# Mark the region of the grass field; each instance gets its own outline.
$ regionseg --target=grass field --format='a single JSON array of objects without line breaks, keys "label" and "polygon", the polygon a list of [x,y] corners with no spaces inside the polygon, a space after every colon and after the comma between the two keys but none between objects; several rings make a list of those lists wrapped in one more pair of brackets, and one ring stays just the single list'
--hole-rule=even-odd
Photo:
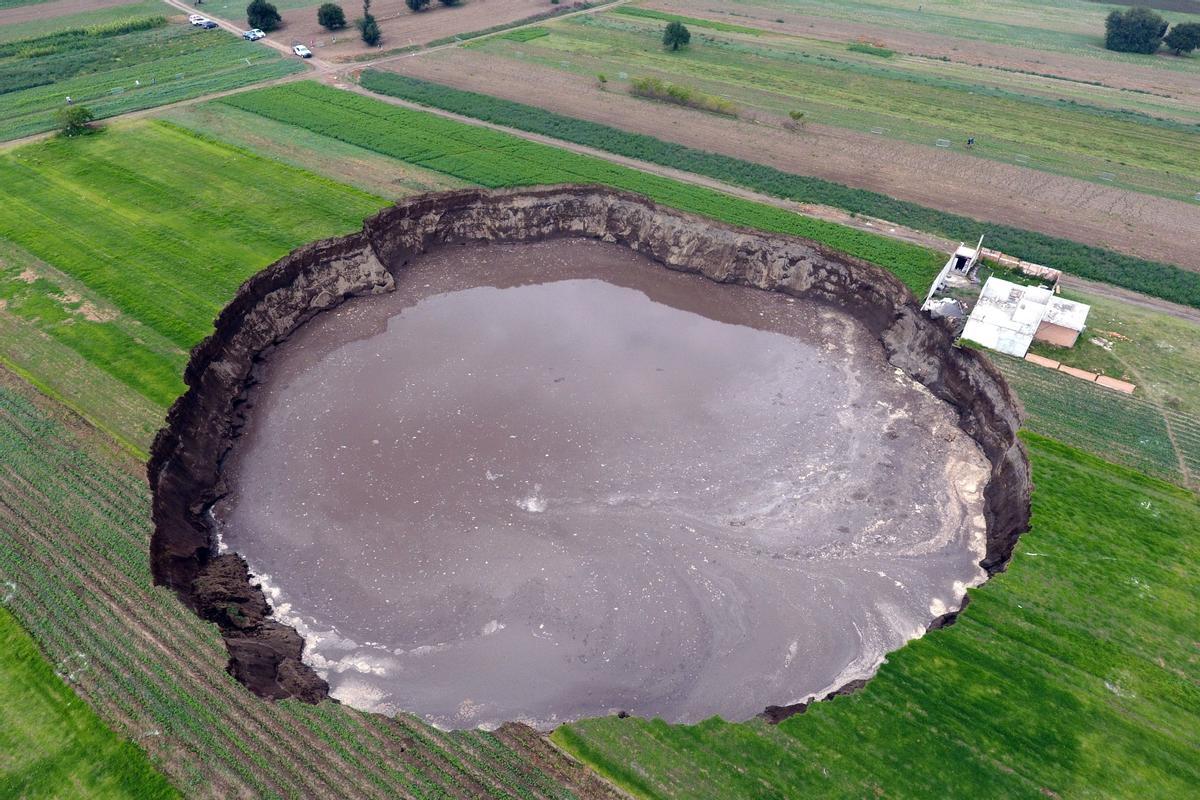
[{"label": "grass field", "polygon": [[[501,800],[564,800],[608,796],[587,776],[560,759],[539,737],[526,731],[442,733],[411,718],[365,714],[334,704],[273,703],[255,698],[225,672],[226,653],[214,627],[195,616],[166,589],[152,587],[147,553],[150,522],[148,490],[139,464],[70,417],[39,401],[0,369],[0,585],[5,586],[6,607],[33,636],[53,664],[66,665],[74,675],[73,687],[118,735],[138,741],[186,797],[497,798]],[[0,732],[0,768],[0,789],[7,790],[11,779],[29,777],[41,781],[32,797],[63,798],[83,795],[72,779],[116,784],[129,754],[106,739],[95,740],[92,754],[75,752],[79,773],[71,774],[72,752],[48,753],[47,771],[24,775],[36,746],[62,734],[57,720],[38,716],[33,697],[20,694],[15,706],[24,716]],[[13,686],[0,687],[2,713],[10,713]],[[0,669],[19,663],[6,651]],[[91,756],[114,756],[114,763],[91,760]],[[156,785],[146,776],[138,778],[149,791]],[[44,661],[28,668],[48,669]]]},{"label": "grass field", "polygon": [[96,25],[102,25],[141,16],[170,14],[171,9],[158,0],[140,0],[124,5],[112,6],[84,11],[78,13],[0,26],[0,43],[23,39],[35,38],[66,30]]},{"label": "grass field", "polygon": [[68,96],[78,105],[85,105],[99,118],[152,107],[283,76],[304,68],[296,61],[282,58],[277,52],[216,30],[207,32],[186,24],[167,24],[161,23],[150,29],[112,35],[84,33],[78,29],[0,44],[0,140],[12,139],[52,129]]},{"label": "grass field", "polygon": [[[216,313],[245,278],[304,242],[352,230],[384,204],[383,199],[161,122],[137,122],[73,140],[55,139],[0,154],[0,181],[7,195],[0,209],[0,238],[8,241],[0,270],[0,296],[5,302],[4,313],[25,323],[30,336],[78,355],[106,377],[105,387],[115,382],[161,414],[182,389],[181,374],[187,351],[209,332]],[[135,447],[146,445],[146,427],[109,406],[89,383],[59,386],[55,393]],[[6,360],[43,381],[62,381],[16,339],[4,338],[0,350]]]},{"label": "grass field", "polygon": [[[81,663],[78,659],[62,664],[57,671],[43,658],[35,643],[9,611],[0,606],[0,794],[8,798],[58,798],[65,787],[71,787],[74,797],[150,800],[179,797],[177,791],[155,769],[140,749],[112,733],[94,711],[75,694],[61,676],[71,676]],[[0,584],[0,597],[8,597],[12,590],[7,583]]]},{"label": "grass field", "polygon": [[[745,111],[784,117],[791,111],[803,111],[806,121],[864,132],[881,131],[882,136],[932,148],[940,138],[959,146],[969,137],[977,137],[972,156],[1014,163],[1018,156],[1035,169],[1098,182],[1102,173],[1116,176],[1104,183],[1176,199],[1190,200],[1200,185],[1200,163],[1192,156],[1200,144],[1200,110],[1151,95],[1117,93],[1081,83],[1050,82],[1031,76],[910,57],[891,60],[849,49],[843,44],[789,36],[747,34],[741,31],[702,29],[687,49],[672,53],[661,46],[662,21],[632,16],[620,9],[601,15],[579,17],[548,24],[551,35],[523,43],[491,38],[472,46],[481,52],[586,75],[606,73],[614,90],[625,88],[613,78],[653,76],[724,97]],[[1183,113],[1180,121],[1159,121],[1156,117]],[[1039,92],[1034,86],[1052,83]]]},{"label": "grass field", "polygon": [[1009,571],[971,593],[971,605],[953,627],[928,635],[892,655],[877,677],[860,693],[815,706],[775,728],[762,723],[730,724],[715,719],[695,726],[670,726],[654,720],[605,718],[563,726],[554,733],[555,742],[641,798],[928,797],[1189,797],[1200,780],[1194,732],[1200,728],[1200,670],[1195,651],[1200,623],[1191,606],[1200,586],[1195,566],[1200,555],[1200,506],[1193,495],[1045,439],[1030,436],[1035,485],[1033,531],[1023,537]]},{"label": "grass field", "polygon": [[[751,6],[761,10],[856,22],[867,20],[880,26],[980,41],[1014,45],[1033,49],[1078,54],[1113,63],[1145,63],[1147,56],[1111,52],[1103,49],[1104,18],[1116,5],[1077,0],[998,0],[933,0],[913,3],[909,0],[842,0],[832,3],[821,0],[734,0],[733,7]],[[1161,69],[1200,70],[1200,65],[1183,59],[1162,59]],[[1197,15],[1162,10],[1162,15],[1171,21],[1196,21]]]}]

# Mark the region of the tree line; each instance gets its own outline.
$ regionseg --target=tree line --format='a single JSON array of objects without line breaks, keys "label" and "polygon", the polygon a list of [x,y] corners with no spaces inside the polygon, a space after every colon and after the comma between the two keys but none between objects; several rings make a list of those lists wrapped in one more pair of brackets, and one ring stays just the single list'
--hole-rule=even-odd
[{"label": "tree line", "polygon": [[1200,45],[1200,22],[1176,23],[1168,32],[1169,22],[1153,10],[1143,7],[1134,7],[1124,11],[1112,11],[1106,19],[1105,47],[1112,51],[1148,54],[1154,54],[1164,45],[1178,56],[1188,55]]}]

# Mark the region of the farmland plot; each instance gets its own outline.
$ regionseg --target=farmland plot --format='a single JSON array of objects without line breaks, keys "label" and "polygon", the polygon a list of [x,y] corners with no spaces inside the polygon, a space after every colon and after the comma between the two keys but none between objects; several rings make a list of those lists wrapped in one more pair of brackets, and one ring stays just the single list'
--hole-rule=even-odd
[{"label": "farmland plot", "polygon": [[55,128],[57,115],[70,98],[73,103],[86,106],[99,118],[165,104],[286,75],[303,68],[296,61],[282,59],[276,51],[238,39],[222,31],[205,31],[184,24],[166,24],[162,17],[142,17],[105,26],[70,30],[32,39],[23,39],[0,44],[0,140],[17,138]]},{"label": "farmland plot", "polygon": [[[364,217],[385,205],[380,198],[201,136],[163,122],[138,122],[74,140],[56,139],[0,154],[0,181],[7,194],[0,208],[0,238],[12,243],[0,272],[1,317],[21,322],[32,337],[66,357],[73,354],[104,374],[106,385],[121,384],[144,404],[162,412],[182,390],[181,374],[187,351],[210,331],[215,315],[245,278],[306,241],[354,230]],[[54,381],[61,377],[7,336],[0,344],[4,357],[38,379]],[[62,385],[54,392],[89,417],[112,410],[86,385]],[[106,424],[126,441],[145,446],[147,429],[130,416]]]}]

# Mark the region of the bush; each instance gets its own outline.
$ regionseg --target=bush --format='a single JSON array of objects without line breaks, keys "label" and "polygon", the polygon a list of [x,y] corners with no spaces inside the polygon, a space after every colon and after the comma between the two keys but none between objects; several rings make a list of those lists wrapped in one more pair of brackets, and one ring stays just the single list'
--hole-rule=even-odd
[{"label": "bush", "polygon": [[430,0],[406,0],[406,4],[409,9],[415,13],[424,10],[429,4]]},{"label": "bush", "polygon": [[248,24],[252,28],[257,28],[267,32],[277,29],[281,22],[281,17],[276,7],[265,0],[252,0],[246,10]]},{"label": "bush", "polygon": [[90,123],[95,119],[93,114],[87,107],[70,105],[61,109],[58,115],[59,127],[61,134],[67,136],[74,136],[88,133],[92,130]]},{"label": "bush", "polygon": [[333,31],[343,29],[346,25],[346,19],[343,9],[338,5],[334,3],[324,3],[319,8],[317,14],[317,20],[320,25],[328,30]]},{"label": "bush", "polygon": [[1200,23],[1181,23],[1174,26],[1164,39],[1164,44],[1177,55],[1185,55],[1200,47]]},{"label": "bush", "polygon": [[673,20],[666,25],[663,36],[663,45],[669,47],[672,51],[676,51],[682,46],[686,46],[690,41],[690,32],[684,24],[677,20]]},{"label": "bush", "polygon": [[454,6],[459,4],[459,0],[439,0],[440,3],[445,6]]},{"label": "bush", "polygon": [[734,117],[738,117],[738,109],[733,103],[723,98],[709,94],[687,87],[669,83],[653,77],[636,78],[631,81],[631,93],[635,95]]},{"label": "bush", "polygon": [[1136,7],[1123,12],[1119,11],[1112,11],[1106,19],[1106,30],[1105,47],[1112,51],[1152,54],[1159,49],[1168,26],[1167,20],[1148,8]]},{"label": "bush", "polygon": [[374,92],[398,97],[502,125],[573,142],[620,155],[702,175],[793,201],[833,206],[848,212],[881,218],[954,240],[974,240],[984,232],[991,247],[1089,279],[1102,281],[1179,303],[1200,308],[1200,275],[1177,267],[1018,228],[986,222],[813,177],[789,173],[764,165],[546,111],[539,108],[395,74],[369,69],[362,75],[362,85]]}]

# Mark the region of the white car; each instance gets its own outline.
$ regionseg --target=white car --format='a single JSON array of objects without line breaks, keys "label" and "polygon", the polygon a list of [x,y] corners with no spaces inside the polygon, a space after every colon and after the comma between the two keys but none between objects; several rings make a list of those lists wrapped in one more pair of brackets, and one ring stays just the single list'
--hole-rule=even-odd
[{"label": "white car", "polygon": [[311,51],[306,45],[299,44],[292,47],[294,54],[302,58],[309,58],[313,55]]},{"label": "white car", "polygon": [[188,16],[188,20],[191,24],[195,25],[199,25],[207,19],[201,15],[197,14],[192,14]]},{"label": "white car", "polygon": [[257,28],[242,32],[243,38],[249,41],[256,41],[265,37],[265,32]]}]

